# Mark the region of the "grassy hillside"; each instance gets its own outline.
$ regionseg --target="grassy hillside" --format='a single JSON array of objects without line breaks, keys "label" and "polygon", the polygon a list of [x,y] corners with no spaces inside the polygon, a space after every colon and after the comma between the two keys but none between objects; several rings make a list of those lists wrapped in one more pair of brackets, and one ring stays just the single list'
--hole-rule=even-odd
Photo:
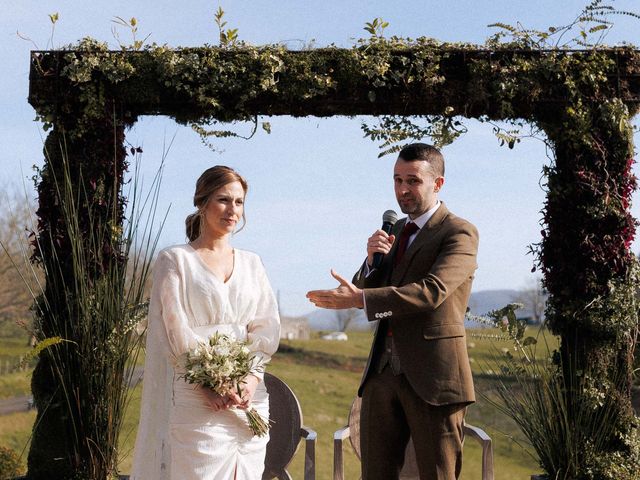
[{"label": "grassy hillside", "polygon": [[[269,367],[269,371],[284,380],[295,392],[301,404],[305,424],[318,432],[318,442],[316,452],[318,480],[330,480],[332,473],[333,451],[333,432],[346,424],[348,412],[357,388],[370,345],[371,333],[366,332],[350,333],[348,342],[326,341],[316,338],[305,341],[284,341]],[[497,480],[527,479],[529,475],[539,471],[535,461],[519,447],[517,442],[522,442],[522,437],[511,421],[497,412],[494,406],[479,395],[478,402],[468,409],[467,422],[480,427],[490,434],[494,442],[494,461]],[[0,443],[21,452],[28,440],[32,423],[35,417],[34,412],[0,416]],[[497,351],[491,339],[469,337],[469,350],[476,379],[476,388],[490,395],[491,379],[486,373],[487,362],[496,355],[500,355],[501,343]],[[141,388],[134,389],[121,437],[120,447],[121,472],[129,472],[139,408]],[[462,480],[479,479],[480,465],[480,449],[475,442],[466,441],[465,452]],[[346,479],[359,479],[359,464],[348,445],[345,449]],[[302,444],[289,470],[295,478],[303,478],[303,450]],[[28,376],[22,373],[23,383],[28,388]],[[0,397],[5,387],[0,382]],[[5,351],[4,346],[0,341],[0,350]]]},{"label": "grassy hillside", "polygon": [[16,396],[21,396],[30,394],[31,367],[20,368],[21,361],[30,349],[27,336],[0,339],[0,399],[4,399]]}]

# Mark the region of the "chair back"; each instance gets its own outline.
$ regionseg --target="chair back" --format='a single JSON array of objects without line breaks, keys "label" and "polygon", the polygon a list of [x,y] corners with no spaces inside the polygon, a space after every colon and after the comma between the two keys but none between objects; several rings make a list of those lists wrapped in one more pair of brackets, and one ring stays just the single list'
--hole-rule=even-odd
[{"label": "chair back", "polygon": [[270,433],[270,439],[267,445],[263,480],[269,480],[275,478],[290,478],[285,469],[291,461],[298,447],[301,437],[302,415],[299,403],[294,393],[283,381],[271,374],[265,373],[264,379],[269,398],[269,412],[271,424]]}]

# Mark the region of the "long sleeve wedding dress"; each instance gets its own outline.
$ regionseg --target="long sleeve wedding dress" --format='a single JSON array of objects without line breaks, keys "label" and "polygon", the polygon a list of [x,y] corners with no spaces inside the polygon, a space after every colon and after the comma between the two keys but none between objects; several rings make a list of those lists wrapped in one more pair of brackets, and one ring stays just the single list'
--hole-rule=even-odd
[{"label": "long sleeve wedding dress", "polygon": [[[131,480],[257,480],[261,478],[268,435],[263,437],[253,436],[247,425],[244,412],[238,408],[214,412],[206,401],[203,392],[180,377],[183,372],[180,365],[182,355],[218,331],[249,342],[249,348],[262,363],[267,363],[278,347],[280,323],[276,301],[260,258],[252,252],[235,249],[233,273],[226,282],[218,278],[190,245],[179,245],[161,251],[155,264],[147,330],[146,356],[140,418],[135,447]],[[268,418],[268,395],[261,381],[251,404],[264,418]]]}]

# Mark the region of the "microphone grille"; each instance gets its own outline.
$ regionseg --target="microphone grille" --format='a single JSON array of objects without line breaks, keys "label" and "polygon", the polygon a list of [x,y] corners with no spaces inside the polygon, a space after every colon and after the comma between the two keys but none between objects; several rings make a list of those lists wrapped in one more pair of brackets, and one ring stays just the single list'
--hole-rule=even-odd
[{"label": "microphone grille", "polygon": [[382,219],[383,223],[389,223],[393,225],[397,222],[398,218],[398,216],[396,212],[392,210],[388,210],[383,213]]}]

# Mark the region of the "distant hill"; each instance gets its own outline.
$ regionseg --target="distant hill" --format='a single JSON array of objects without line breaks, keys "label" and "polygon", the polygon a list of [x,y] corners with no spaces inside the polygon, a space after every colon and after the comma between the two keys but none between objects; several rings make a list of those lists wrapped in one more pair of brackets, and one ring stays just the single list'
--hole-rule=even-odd
[{"label": "distant hill", "polygon": [[[500,308],[515,301],[520,291],[509,289],[503,289],[499,290],[485,290],[471,293],[469,304],[470,312],[477,315],[482,315],[492,310]],[[337,329],[338,323],[336,317],[336,312],[332,310],[317,309],[304,316],[308,319],[311,330],[326,330],[333,331]],[[347,330],[366,331],[375,325],[367,321],[363,311],[360,311],[356,317],[349,325]],[[522,317],[531,316],[526,308],[518,310],[518,316]],[[479,326],[475,323],[468,323],[468,326]]]},{"label": "distant hill", "polygon": [[[495,310],[515,301],[520,291],[509,289],[501,289],[499,290],[485,290],[472,293],[469,302],[469,308],[471,313],[478,315],[483,315],[492,310]],[[519,313],[523,311],[520,309]]]}]

